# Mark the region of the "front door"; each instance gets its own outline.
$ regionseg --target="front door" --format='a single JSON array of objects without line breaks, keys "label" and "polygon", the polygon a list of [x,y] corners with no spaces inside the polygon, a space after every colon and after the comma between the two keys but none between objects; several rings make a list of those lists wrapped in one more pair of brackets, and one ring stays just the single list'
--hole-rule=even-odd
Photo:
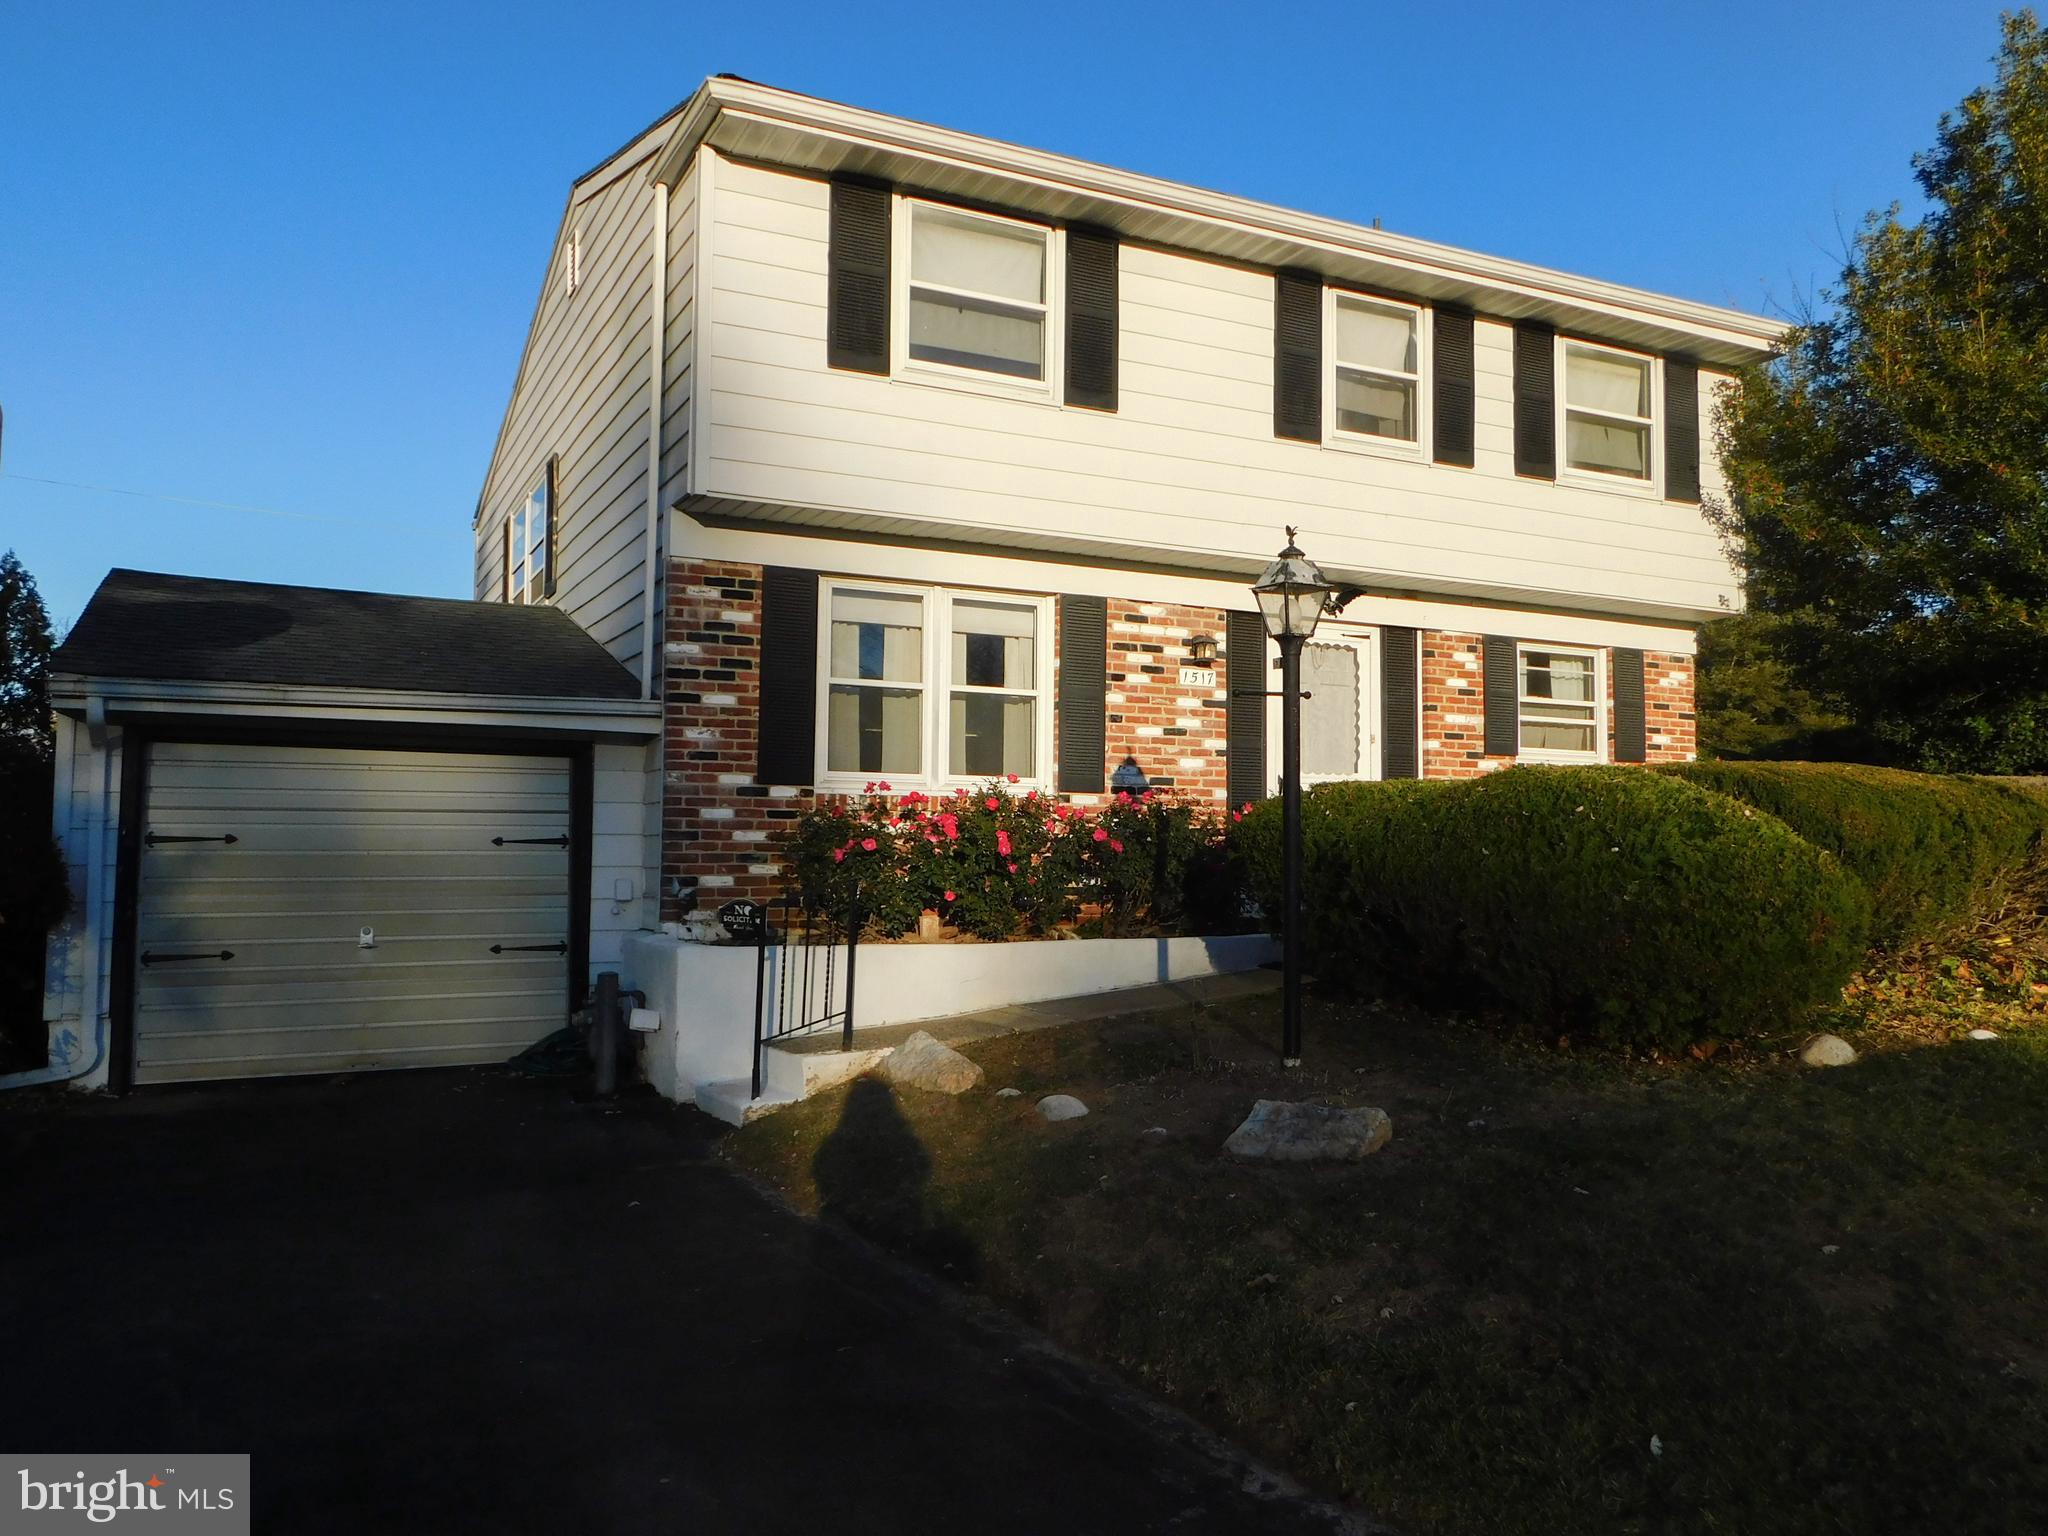
[{"label": "front door", "polygon": [[1340,780],[1377,779],[1381,774],[1377,703],[1378,689],[1371,633],[1326,628],[1305,646],[1302,659],[1302,760],[1304,785]]}]

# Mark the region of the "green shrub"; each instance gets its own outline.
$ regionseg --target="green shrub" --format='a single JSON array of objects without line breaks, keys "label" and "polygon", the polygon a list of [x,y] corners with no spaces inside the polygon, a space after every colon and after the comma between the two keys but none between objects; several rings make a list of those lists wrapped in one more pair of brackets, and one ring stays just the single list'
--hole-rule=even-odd
[{"label": "green shrub", "polygon": [[1867,888],[1873,908],[1872,943],[1890,949],[1941,936],[1990,907],[2037,857],[2048,826],[2048,800],[2016,783],[1849,764],[1704,762],[1663,767],[1658,771],[1739,799],[1784,821],[1805,840],[1830,852]]},{"label": "green shrub", "polygon": [[[1671,1051],[1697,1041],[1739,1038],[1795,1019],[1838,993],[1866,948],[1869,898],[1835,861],[1773,818],[1676,779],[1620,768],[1522,768],[1466,782],[1327,784],[1309,793],[1304,805],[1305,944],[1323,979],[1464,1007],[1491,1007],[1575,1035]],[[1267,801],[1246,818],[1240,837],[1254,890],[1268,911],[1278,910],[1281,806]]]},{"label": "green shrub", "polygon": [[1157,792],[1118,793],[1100,808],[1083,809],[1034,791],[1015,792],[1005,781],[935,797],[875,783],[862,796],[822,801],[798,820],[783,847],[796,890],[837,920],[857,901],[867,930],[880,938],[913,932],[925,910],[984,940],[1039,936],[1086,918],[1082,931],[1097,934],[1234,931],[1244,926],[1242,877],[1224,821]]}]

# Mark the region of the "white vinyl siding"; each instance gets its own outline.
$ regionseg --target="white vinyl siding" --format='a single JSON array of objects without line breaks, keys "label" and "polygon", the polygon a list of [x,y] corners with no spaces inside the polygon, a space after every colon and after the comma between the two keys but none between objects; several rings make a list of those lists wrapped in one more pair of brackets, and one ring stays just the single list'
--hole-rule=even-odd
[{"label": "white vinyl siding", "polygon": [[1512,473],[1511,325],[1482,317],[1475,326],[1476,470],[1453,473],[1416,458],[1324,451],[1273,437],[1273,283],[1272,274],[1127,242],[1120,251],[1119,407],[1115,413],[1058,408],[964,389],[929,389],[825,366],[828,185],[819,179],[721,160],[698,372],[709,377],[693,489],[708,502],[730,502],[785,523],[1088,554],[1126,564],[1163,555],[1176,564],[1237,570],[1270,558],[1279,527],[1300,523],[1325,567],[1373,571],[1385,584],[1453,594],[1555,596],[1576,606],[1641,604],[1715,610],[1738,593],[1725,553],[1696,508],[1522,479]]},{"label": "white vinyl siding", "polygon": [[[645,556],[653,193],[642,172],[622,163],[613,180],[590,191],[569,211],[568,226],[580,235],[577,288],[572,298],[559,281],[545,287],[479,506],[475,595],[495,600],[508,591],[505,525],[530,492],[533,467],[558,454],[555,601],[631,670],[639,667]],[[676,275],[675,231],[671,232],[670,277]],[[664,415],[679,406],[665,390]]]}]

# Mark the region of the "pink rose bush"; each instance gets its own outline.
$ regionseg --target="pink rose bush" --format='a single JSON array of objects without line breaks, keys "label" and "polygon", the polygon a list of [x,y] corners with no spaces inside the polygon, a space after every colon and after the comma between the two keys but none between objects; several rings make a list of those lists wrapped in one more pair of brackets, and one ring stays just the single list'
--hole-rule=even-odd
[{"label": "pink rose bush", "polygon": [[1249,926],[1240,865],[1222,807],[1198,809],[1164,794],[1118,792],[1101,806],[1076,807],[1034,790],[1015,793],[1010,777],[936,798],[915,790],[897,794],[879,780],[860,796],[823,798],[801,816],[784,842],[784,863],[798,891],[836,921],[856,905],[869,937],[894,938],[914,932],[924,910],[984,940],[1042,937],[1064,928],[1094,934],[1234,931]]}]

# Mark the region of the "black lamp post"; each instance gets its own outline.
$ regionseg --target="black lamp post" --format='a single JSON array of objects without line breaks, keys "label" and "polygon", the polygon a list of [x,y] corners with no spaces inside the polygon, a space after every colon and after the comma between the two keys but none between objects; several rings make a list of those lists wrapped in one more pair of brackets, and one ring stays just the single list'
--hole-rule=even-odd
[{"label": "black lamp post", "polygon": [[1335,589],[1316,564],[1294,544],[1296,529],[1287,528],[1288,544],[1252,587],[1268,633],[1279,643],[1282,660],[1282,786],[1284,829],[1283,938],[1283,1065],[1298,1066],[1301,1056],[1301,882],[1302,876],[1300,670],[1302,653]]}]

